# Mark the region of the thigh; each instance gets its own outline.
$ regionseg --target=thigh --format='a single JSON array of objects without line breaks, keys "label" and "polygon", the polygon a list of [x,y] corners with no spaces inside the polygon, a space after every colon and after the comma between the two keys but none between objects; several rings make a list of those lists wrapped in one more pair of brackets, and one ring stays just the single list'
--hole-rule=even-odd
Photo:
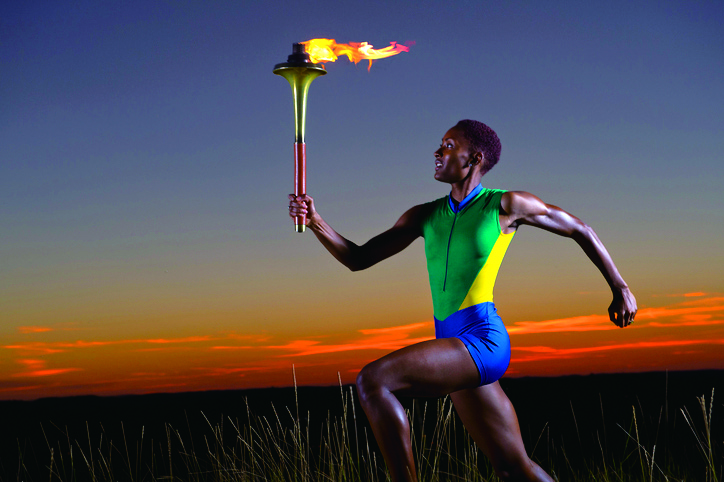
[{"label": "thigh", "polygon": [[393,352],[365,366],[360,375],[361,379],[373,380],[375,384],[383,386],[394,393],[406,396],[431,397],[442,396],[463,389],[477,387],[480,382],[479,372],[468,350],[460,339],[454,338],[446,338],[426,341],[409,346]]},{"label": "thigh", "polygon": [[516,466],[528,461],[520,431],[517,416],[510,401],[497,381],[491,384],[452,393],[451,398],[458,414],[466,428],[480,449],[489,457],[495,468]]}]

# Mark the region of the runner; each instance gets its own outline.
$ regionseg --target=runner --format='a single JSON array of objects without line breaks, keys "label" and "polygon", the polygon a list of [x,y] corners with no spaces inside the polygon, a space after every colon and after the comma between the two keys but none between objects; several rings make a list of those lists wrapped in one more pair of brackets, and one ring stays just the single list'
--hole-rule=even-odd
[{"label": "runner", "polygon": [[357,377],[358,396],[385,459],[393,481],[417,481],[411,446],[409,421],[398,397],[438,397],[449,395],[460,418],[478,446],[491,461],[498,476],[505,481],[552,481],[548,474],[529,458],[524,447],[515,410],[498,383],[510,362],[510,343],[506,329],[493,304],[493,287],[497,273],[507,248],[520,226],[533,226],[575,240],[601,272],[613,292],[613,300],[608,310],[611,321],[622,328],[632,324],[637,310],[636,301],[604,246],[590,227],[574,216],[527,193],[484,188],[480,180],[499,160],[501,145],[496,133],[482,122],[464,119],[445,133],[440,146],[435,152],[435,179],[451,185],[450,195],[412,208],[403,214],[393,227],[359,246],[339,235],[319,215],[310,196],[289,196],[289,216],[306,215],[307,225],[330,253],[352,271],[365,269],[402,251],[418,237],[423,237],[433,301],[436,339],[415,344],[393,352],[365,366]]}]

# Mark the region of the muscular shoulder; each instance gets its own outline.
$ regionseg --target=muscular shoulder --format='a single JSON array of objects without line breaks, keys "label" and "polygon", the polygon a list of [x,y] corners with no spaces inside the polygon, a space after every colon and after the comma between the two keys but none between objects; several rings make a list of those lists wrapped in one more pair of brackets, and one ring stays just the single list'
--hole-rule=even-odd
[{"label": "muscular shoulder", "polygon": [[533,214],[541,214],[545,212],[546,206],[541,199],[534,195],[523,191],[506,191],[501,197],[501,214],[503,214],[517,218]]},{"label": "muscular shoulder", "polygon": [[400,228],[411,229],[420,232],[424,223],[434,209],[437,201],[426,203],[414,206],[406,211],[399,219],[395,225],[395,227]]},{"label": "muscular shoulder", "polygon": [[541,200],[537,197],[527,192],[519,191],[508,191],[501,197],[500,218],[501,229],[507,233],[509,229],[517,229],[520,224],[541,215],[545,215],[548,211],[548,206]]}]

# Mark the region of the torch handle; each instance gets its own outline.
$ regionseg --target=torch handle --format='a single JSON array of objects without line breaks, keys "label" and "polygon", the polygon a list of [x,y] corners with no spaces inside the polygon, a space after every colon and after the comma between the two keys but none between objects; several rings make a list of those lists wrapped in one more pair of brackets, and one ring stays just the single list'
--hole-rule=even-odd
[{"label": "torch handle", "polygon": [[[300,196],[306,194],[306,146],[304,142],[294,144],[294,196]],[[305,214],[294,218],[296,232],[301,233],[305,231],[306,219]]]}]

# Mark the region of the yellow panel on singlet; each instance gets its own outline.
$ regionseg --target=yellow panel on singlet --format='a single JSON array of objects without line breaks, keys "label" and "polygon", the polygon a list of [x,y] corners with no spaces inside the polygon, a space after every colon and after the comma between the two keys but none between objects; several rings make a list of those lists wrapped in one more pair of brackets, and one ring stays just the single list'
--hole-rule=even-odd
[{"label": "yellow panel on singlet", "polygon": [[493,289],[499,269],[507,249],[515,232],[508,234],[500,233],[484,265],[481,269],[470,287],[466,296],[458,310],[460,310],[481,303],[493,301]]}]

